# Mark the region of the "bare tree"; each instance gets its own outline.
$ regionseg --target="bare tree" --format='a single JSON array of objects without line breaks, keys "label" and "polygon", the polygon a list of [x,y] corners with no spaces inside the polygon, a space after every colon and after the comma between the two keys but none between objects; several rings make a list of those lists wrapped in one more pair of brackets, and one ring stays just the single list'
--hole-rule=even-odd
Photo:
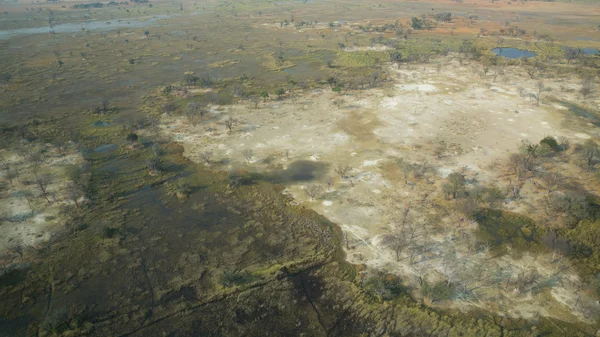
[{"label": "bare tree", "polygon": [[579,57],[582,51],[581,49],[577,48],[572,48],[568,47],[566,48],[565,49],[565,57],[569,63]]},{"label": "bare tree", "polygon": [[32,192],[28,190],[24,190],[22,194],[22,195],[26,200],[30,209],[32,214],[34,213],[34,209],[33,204],[35,200],[35,197]]},{"label": "bare tree", "polygon": [[258,109],[259,105],[261,101],[261,98],[259,97],[253,97],[249,100],[253,103],[254,109]]},{"label": "bare tree", "polygon": [[242,153],[247,163],[250,164],[250,162],[254,154],[253,150],[248,148],[249,149],[246,149],[242,150]]},{"label": "bare tree", "polygon": [[562,174],[556,171],[554,172],[547,172],[543,174],[542,173],[541,180],[542,182],[548,193],[549,193],[557,189],[558,189],[564,184],[565,178]]},{"label": "bare tree", "polygon": [[580,91],[584,98],[586,98],[592,94],[594,90],[595,85],[594,84],[595,77],[593,76],[585,76],[583,80],[583,82],[582,87]]},{"label": "bare tree", "polygon": [[24,246],[22,242],[12,242],[8,247],[9,252],[13,252],[17,254],[22,258],[23,256]]},{"label": "bare tree", "polygon": [[323,190],[322,186],[318,185],[310,185],[304,190],[307,195],[312,199],[310,200],[314,200],[318,199],[321,194]]},{"label": "bare tree", "polygon": [[192,125],[196,125],[199,123],[206,112],[206,109],[198,102],[191,102],[186,106],[185,110],[185,114],[188,119],[192,124]]},{"label": "bare tree", "polygon": [[5,158],[0,156],[0,167],[1,167],[5,170],[9,170],[11,167],[10,162]]},{"label": "bare tree", "polygon": [[14,180],[18,178],[19,176],[19,171],[16,169],[8,169],[5,174],[5,178],[8,180],[12,187],[13,185],[14,187]]},{"label": "bare tree", "polygon": [[162,167],[161,166],[161,158],[158,156],[153,156],[146,158],[145,162],[147,169],[152,173],[156,173],[161,171]]},{"label": "bare tree", "polygon": [[210,151],[204,151],[199,154],[199,156],[206,164],[210,164],[210,161],[212,157],[212,152]]},{"label": "bare tree", "polygon": [[69,196],[69,200],[73,201],[75,205],[77,208],[81,208],[79,201],[82,195],[82,192],[80,188],[75,184],[71,182],[67,186],[67,191]]},{"label": "bare tree", "polygon": [[600,149],[597,143],[589,138],[583,145],[579,153],[580,156],[583,160],[588,170],[592,168],[594,163],[595,159],[600,156]]},{"label": "bare tree", "polygon": [[230,116],[228,119],[226,119],[224,123],[228,130],[231,132],[233,127],[236,123],[236,120],[234,119]]},{"label": "bare tree", "polygon": [[49,174],[39,175],[39,177],[36,173],[36,176],[35,183],[39,190],[40,190],[41,194],[48,202],[49,203],[51,202],[49,198],[48,197],[49,193],[48,192],[48,185],[52,183],[52,178]]},{"label": "bare tree", "polygon": [[352,170],[352,167],[348,165],[344,164],[339,164],[335,166],[335,171],[342,179],[347,178],[348,174],[349,171]]},{"label": "bare tree", "polygon": [[[416,238],[420,236],[419,227],[415,222],[415,221],[410,215],[411,207],[406,207],[403,212],[398,222],[395,223],[389,234],[387,234],[382,237],[381,244],[395,252],[396,260],[400,261],[402,252],[410,246],[417,248]],[[411,264],[414,258],[414,254],[411,252]],[[418,251],[418,249],[414,249],[411,251]]]},{"label": "bare tree", "polygon": [[536,89],[537,89],[536,93],[531,93],[530,96],[536,100],[536,105],[539,106],[540,102],[542,96],[541,96],[544,91],[547,91],[543,82],[542,81],[538,81],[536,85]]},{"label": "bare tree", "polygon": [[337,99],[332,102],[338,109],[339,109],[341,105],[343,105],[345,102],[345,100],[341,99]]}]

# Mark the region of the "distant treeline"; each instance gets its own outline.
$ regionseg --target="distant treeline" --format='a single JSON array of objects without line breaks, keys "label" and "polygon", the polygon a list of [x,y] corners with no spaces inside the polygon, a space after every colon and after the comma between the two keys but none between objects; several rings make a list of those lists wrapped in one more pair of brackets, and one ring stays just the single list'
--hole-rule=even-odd
[{"label": "distant treeline", "polygon": [[[111,1],[105,5],[104,4],[99,2],[93,3],[81,4],[77,4],[72,6],[73,9],[82,9],[97,8],[101,8],[105,6],[126,5],[130,3],[126,1],[122,2],[120,2]],[[146,0],[133,0],[130,2],[137,3],[147,3],[150,1]]]}]

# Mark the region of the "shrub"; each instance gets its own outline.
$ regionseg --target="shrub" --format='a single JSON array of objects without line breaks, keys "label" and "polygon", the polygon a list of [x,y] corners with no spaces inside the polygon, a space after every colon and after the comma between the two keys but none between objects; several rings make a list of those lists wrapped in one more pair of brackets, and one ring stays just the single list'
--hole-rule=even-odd
[{"label": "shrub", "polygon": [[560,149],[560,147],[557,141],[554,137],[550,136],[547,136],[540,141],[540,145],[546,145],[552,149],[553,151],[558,152]]},{"label": "shrub", "polygon": [[129,133],[126,138],[127,140],[128,141],[134,143],[132,142],[137,142],[139,138],[137,134],[135,133]]}]

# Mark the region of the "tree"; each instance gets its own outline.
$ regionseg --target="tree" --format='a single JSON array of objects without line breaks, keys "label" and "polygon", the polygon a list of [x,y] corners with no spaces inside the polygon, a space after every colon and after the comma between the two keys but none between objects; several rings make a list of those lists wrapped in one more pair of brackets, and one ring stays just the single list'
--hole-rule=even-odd
[{"label": "tree", "polygon": [[447,178],[447,182],[442,187],[445,195],[447,197],[451,195],[453,199],[455,199],[465,193],[465,185],[466,181],[464,175],[457,172],[452,172],[454,173],[449,174]]},{"label": "tree", "polygon": [[197,85],[200,79],[199,77],[192,74],[187,74],[185,75],[183,80],[186,85],[193,86]]},{"label": "tree", "polygon": [[242,153],[247,163],[250,164],[250,162],[254,154],[253,150],[248,148],[249,149],[246,149],[242,150]]},{"label": "tree", "polygon": [[82,193],[80,189],[73,183],[69,183],[67,186],[67,190],[69,197],[70,200],[74,202],[74,203],[77,208],[81,208],[80,203],[79,205],[79,200],[82,195]]},{"label": "tree", "polygon": [[595,79],[594,76],[585,76],[583,80],[582,89],[581,87],[580,93],[582,94],[584,98],[586,98],[593,93],[595,85],[594,82]]},{"label": "tree", "polygon": [[411,25],[412,29],[417,30],[423,29],[424,27],[424,21],[416,17],[412,17],[411,20]]},{"label": "tree", "polygon": [[331,77],[330,76],[327,80],[327,82],[333,89],[333,87],[337,82],[335,78]]},{"label": "tree", "polygon": [[580,156],[584,161],[588,170],[593,167],[594,162],[597,157],[600,156],[600,149],[597,143],[590,139],[585,142],[581,148],[580,152]]},{"label": "tree", "polygon": [[212,152],[208,151],[204,151],[199,154],[199,156],[206,164],[210,164],[210,161],[212,157]]},{"label": "tree", "polygon": [[12,185],[10,186],[14,186],[14,180],[18,178],[19,176],[19,171],[16,169],[8,169],[5,173],[5,177],[9,182]]},{"label": "tree", "polygon": [[536,100],[536,105],[539,106],[541,98],[541,94],[545,91],[547,91],[543,82],[542,81],[538,81],[536,85],[537,92],[535,93],[531,93],[530,96]]},{"label": "tree", "polygon": [[582,220],[591,216],[592,211],[588,202],[585,196],[574,192],[569,192],[565,193],[559,192],[552,192],[543,201],[547,214],[555,217],[560,216],[565,217],[567,226],[574,226]]},{"label": "tree", "polygon": [[577,59],[580,55],[582,51],[581,49],[577,48],[566,47],[564,53],[565,57],[569,63],[573,60]]},{"label": "tree", "polygon": [[276,90],[275,93],[278,97],[278,99],[281,99],[284,94],[285,96],[285,90],[286,89],[280,88]]},{"label": "tree", "polygon": [[543,174],[542,173],[541,180],[542,182],[549,194],[551,191],[558,189],[563,185],[565,181],[565,177],[560,173],[556,171],[554,172],[547,172]]},{"label": "tree", "polygon": [[[408,247],[416,243],[416,238],[421,235],[419,228],[414,219],[410,216],[411,207],[406,207],[402,213],[399,220],[394,225],[389,234],[387,234],[382,237],[381,244],[390,249],[395,253],[396,260],[400,261],[402,252]],[[412,253],[411,255],[411,264],[412,262]]]},{"label": "tree", "polygon": [[314,200],[318,199],[321,194],[323,190],[322,186],[318,185],[310,185],[304,190],[307,195],[312,199],[310,200]]},{"label": "tree", "polygon": [[263,91],[260,96],[261,96],[262,99],[265,100],[270,97],[269,96],[269,95],[267,91]]},{"label": "tree", "polygon": [[554,151],[556,152],[560,151],[560,146],[555,138],[551,136],[547,136],[540,141],[540,145],[546,145]]},{"label": "tree", "polygon": [[519,180],[523,177],[528,170],[530,170],[530,166],[529,162],[524,155],[518,153],[514,153],[510,155],[509,160],[509,164],[512,169],[513,169],[513,173],[516,175]]},{"label": "tree", "polygon": [[35,183],[39,190],[40,190],[41,194],[48,202],[49,203],[51,202],[49,198],[48,197],[48,185],[52,182],[52,178],[49,174],[45,174],[40,176],[36,175]]},{"label": "tree", "polygon": [[342,179],[347,178],[348,173],[352,168],[351,166],[344,164],[337,164],[334,170]]},{"label": "tree", "polygon": [[197,125],[200,121],[206,112],[206,109],[198,102],[191,102],[186,106],[185,110],[185,114],[188,119],[192,124],[193,125]]},{"label": "tree", "polygon": [[134,143],[138,141],[139,137],[136,133],[129,133],[126,138],[130,143]]},{"label": "tree", "polygon": [[145,32],[144,30],[144,34],[147,38],[150,34],[150,33],[147,29]]},{"label": "tree", "polygon": [[156,173],[161,171],[162,169],[162,165],[161,158],[157,156],[151,156],[145,159],[145,161],[147,169],[152,173]]},{"label": "tree", "polygon": [[72,183],[80,188],[84,188],[87,184],[86,170],[81,166],[72,164],[66,165],[65,172],[67,176],[67,177]]},{"label": "tree", "polygon": [[339,109],[341,105],[343,105],[345,102],[345,100],[341,99],[335,99],[332,103]]},{"label": "tree", "polygon": [[169,103],[165,103],[162,107],[163,112],[170,116],[172,114],[177,110],[177,106],[176,104],[172,102],[167,102]]},{"label": "tree", "polygon": [[226,119],[224,123],[228,130],[231,132],[234,125],[235,125],[236,121],[231,116],[227,119]]},{"label": "tree", "polygon": [[390,54],[390,61],[393,63],[399,64],[402,60],[402,54],[399,52],[395,51]]}]

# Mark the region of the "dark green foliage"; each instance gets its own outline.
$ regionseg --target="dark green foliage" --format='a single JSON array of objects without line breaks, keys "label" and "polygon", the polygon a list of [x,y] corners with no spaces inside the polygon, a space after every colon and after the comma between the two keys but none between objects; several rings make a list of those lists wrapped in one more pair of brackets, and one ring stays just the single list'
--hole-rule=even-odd
[{"label": "dark green foliage", "polygon": [[285,93],[285,89],[281,88],[280,88],[276,90],[275,93],[278,97],[279,98],[281,98]]},{"label": "dark green foliage", "polygon": [[506,211],[491,209],[487,209],[479,211],[475,214],[475,218],[480,225],[478,233],[479,239],[484,242],[489,242],[497,246],[508,244],[519,249],[534,248],[538,246],[538,242],[542,239],[546,232],[544,228],[538,227],[532,219],[523,215]]},{"label": "dark green foliage", "polygon": [[402,60],[402,54],[399,52],[392,52],[390,55],[390,61],[393,63],[400,63]]},{"label": "dark green foliage", "polygon": [[111,238],[115,237],[120,233],[119,229],[114,227],[108,226],[104,226],[103,229],[103,237],[106,238]]},{"label": "dark green foliage", "polygon": [[261,279],[259,277],[246,273],[235,273],[225,272],[221,278],[221,284],[227,287],[230,287],[242,285],[254,282]]},{"label": "dark green foliage", "polygon": [[423,20],[416,17],[412,17],[411,22],[411,27],[415,30],[419,30],[424,29],[425,24]]},{"label": "dark green foliage", "polygon": [[447,22],[451,22],[452,18],[452,14],[448,12],[443,12],[445,13],[439,13],[434,16],[435,20],[440,21]]},{"label": "dark green foliage", "polygon": [[452,299],[455,295],[456,291],[456,287],[451,283],[444,281],[437,282],[433,284],[428,283],[426,280],[421,283],[421,291],[423,295],[430,298],[432,302],[448,300]]},{"label": "dark green foliage", "polygon": [[184,77],[183,81],[186,85],[193,86],[197,85],[200,79],[199,77],[192,74],[186,74]]},{"label": "dark green foliage", "polygon": [[332,88],[333,93],[334,92],[337,92],[338,93],[342,91],[343,86],[342,85],[338,85]]},{"label": "dark green foliage", "polygon": [[12,75],[8,73],[0,73],[0,83],[7,83],[12,79]]},{"label": "dark green foliage", "polygon": [[132,142],[137,142],[139,138],[139,136],[135,133],[129,133],[126,138],[127,140],[128,141],[134,143]]},{"label": "dark green foliage", "polygon": [[574,226],[582,220],[593,217],[593,210],[590,205],[591,203],[586,196],[575,192],[569,192],[565,193],[559,192],[555,192],[547,196],[547,197],[544,201],[544,205],[546,209],[546,212],[555,217],[562,217],[564,220],[566,225],[570,227]]},{"label": "dark green foliage", "polygon": [[560,151],[560,147],[557,141],[554,137],[548,136],[547,136],[540,141],[540,145],[546,145],[554,151],[556,152]]},{"label": "dark green foliage", "polygon": [[331,77],[327,79],[327,83],[332,87],[337,83],[336,79],[332,77]]},{"label": "dark green foliage", "polygon": [[96,8],[100,8],[104,7],[104,4],[97,2],[95,3],[81,4],[77,4],[72,6],[73,9],[81,9]]},{"label": "dark green foliage", "polygon": [[386,274],[378,272],[373,275],[363,280],[360,285],[365,292],[367,296],[373,300],[380,301],[388,301],[403,296],[408,296],[409,293],[402,283],[402,281],[398,276],[391,274]]},{"label": "dark green foliage", "polygon": [[445,195],[448,197],[452,196],[453,199],[463,196],[465,193],[465,182],[466,182],[465,178],[461,173],[454,172],[447,176],[447,182],[442,187]]},{"label": "dark green foliage", "polygon": [[253,183],[253,181],[252,177],[242,173],[235,172],[231,172],[227,177],[228,186],[231,188],[236,188],[245,185],[249,185]]}]

